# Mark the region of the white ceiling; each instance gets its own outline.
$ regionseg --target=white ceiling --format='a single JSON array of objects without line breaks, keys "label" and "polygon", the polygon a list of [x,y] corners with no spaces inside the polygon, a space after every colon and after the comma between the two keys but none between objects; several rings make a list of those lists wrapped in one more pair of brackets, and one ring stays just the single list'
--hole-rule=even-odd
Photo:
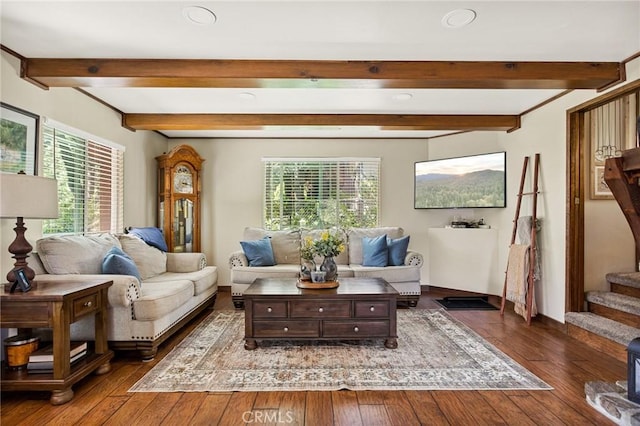
[{"label": "white ceiling", "polygon": [[[236,59],[284,60],[508,61],[558,61],[619,62],[640,52],[640,1],[316,1],[65,1],[0,1],[1,44],[27,58]],[[301,80],[297,88],[158,88],[88,87],[83,90],[125,113],[248,113],[403,114],[519,114],[562,92],[558,89],[419,89],[347,88],[313,84]],[[162,130],[163,134],[172,137],[426,137],[450,132],[447,128],[435,131],[383,130],[377,127],[319,127],[295,126],[247,130]],[[440,23],[445,14],[457,9],[472,9],[476,14],[476,20],[463,28],[447,28]],[[201,6],[215,13],[217,20],[212,25],[196,25],[183,17],[185,6]]]}]

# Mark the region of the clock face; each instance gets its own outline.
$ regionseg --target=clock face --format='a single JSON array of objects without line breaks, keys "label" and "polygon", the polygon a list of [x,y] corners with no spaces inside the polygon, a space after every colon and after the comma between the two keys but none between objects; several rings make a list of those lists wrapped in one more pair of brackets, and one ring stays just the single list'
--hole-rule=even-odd
[{"label": "clock face", "polygon": [[183,166],[179,166],[174,173],[174,177],[173,181],[174,187],[174,191],[177,193],[186,193],[190,194],[193,193],[193,176],[191,172],[187,167]]}]

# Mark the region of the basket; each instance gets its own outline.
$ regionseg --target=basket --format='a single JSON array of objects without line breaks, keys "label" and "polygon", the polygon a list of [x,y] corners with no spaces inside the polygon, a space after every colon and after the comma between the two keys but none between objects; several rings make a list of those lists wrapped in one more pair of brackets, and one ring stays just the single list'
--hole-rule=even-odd
[{"label": "basket", "polygon": [[28,363],[30,354],[38,349],[39,338],[22,335],[17,335],[4,339],[5,353],[5,359],[8,367],[12,369],[20,369],[26,367]]}]

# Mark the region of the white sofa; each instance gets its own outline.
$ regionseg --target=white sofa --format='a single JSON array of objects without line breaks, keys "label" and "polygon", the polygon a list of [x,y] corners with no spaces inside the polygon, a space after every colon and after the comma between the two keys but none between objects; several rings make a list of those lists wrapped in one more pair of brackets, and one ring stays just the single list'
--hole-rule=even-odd
[{"label": "white sofa", "polygon": [[[379,267],[363,266],[362,238],[385,235],[394,240],[405,236],[401,227],[379,227],[377,228],[355,228],[346,230],[339,230],[346,247],[344,251],[335,258],[338,269],[338,277],[378,277],[384,279],[399,292],[398,302],[416,306],[421,293],[420,272],[424,261],[422,254],[408,250],[404,260],[404,265]],[[249,266],[249,261],[243,250],[235,251],[230,255],[229,262],[231,273],[231,288],[233,302],[237,309],[243,307],[243,294],[256,278],[267,278],[298,277],[301,269],[300,249],[301,243],[307,236],[317,239],[324,230],[301,230],[267,231],[261,228],[248,227],[244,230],[243,241],[258,240],[269,236],[275,261],[274,266]]]},{"label": "white sofa", "polygon": [[[203,253],[166,253],[149,245],[139,238],[128,234],[106,234],[86,236],[55,236],[43,238],[36,242],[36,252],[29,258],[29,263],[36,273],[36,280],[59,281],[78,281],[98,277],[114,281],[108,292],[108,339],[110,348],[117,350],[138,350],[144,360],[152,359],[156,354],[158,345],[197,314],[208,306],[213,306],[217,293],[217,267],[206,265],[206,259]],[[120,248],[135,263],[141,279],[131,275],[109,275],[101,273],[106,253],[114,247]],[[93,340],[93,317],[73,324],[72,340]]]}]

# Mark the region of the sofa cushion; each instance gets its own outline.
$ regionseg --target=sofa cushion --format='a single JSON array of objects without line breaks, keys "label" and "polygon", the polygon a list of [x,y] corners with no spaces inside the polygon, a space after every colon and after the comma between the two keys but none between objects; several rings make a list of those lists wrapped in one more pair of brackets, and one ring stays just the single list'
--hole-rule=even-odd
[{"label": "sofa cushion", "polygon": [[129,234],[137,237],[141,239],[150,246],[155,247],[164,252],[168,252],[168,249],[163,233],[161,229],[156,227],[139,227],[135,228],[130,228],[128,231]]},{"label": "sofa cushion", "polygon": [[145,281],[145,284],[150,283],[158,283],[170,281],[184,280],[188,280],[192,282],[194,287],[194,294],[198,295],[204,292],[216,284],[217,280],[217,268],[213,265],[197,271],[189,272],[182,272],[178,273],[174,272],[168,272],[152,277]]},{"label": "sofa cushion", "polygon": [[132,259],[118,247],[113,246],[106,254],[102,262],[102,274],[129,275],[136,277],[140,281],[141,279],[139,271],[136,265]]},{"label": "sofa cushion", "polygon": [[[305,239],[310,238],[314,241],[320,239],[323,233],[327,231],[340,237],[343,241],[345,246],[345,250],[338,255],[334,257],[334,261],[335,261],[337,265],[349,265],[349,260],[348,243],[347,234],[341,229],[332,228],[332,229],[304,230],[301,231],[301,237],[302,241],[307,240]],[[320,257],[315,258],[316,264],[321,263],[323,259]]]},{"label": "sofa cushion", "polygon": [[239,267],[235,267],[231,269],[231,283],[251,284],[256,278],[295,278],[299,276],[300,270],[300,265],[287,264],[285,265],[279,265],[263,267],[247,267],[243,266]]},{"label": "sofa cushion", "polygon": [[275,264],[300,264],[300,232],[296,230],[288,230],[268,231],[261,228],[253,228],[249,227],[244,230],[243,240],[258,240],[268,236],[271,240],[271,243]]},{"label": "sofa cushion", "polygon": [[136,320],[147,321],[152,321],[163,317],[173,312],[192,298],[194,294],[194,290],[193,283],[188,280],[179,280],[176,281],[152,283],[148,283],[143,287],[141,296],[133,304],[134,315]]},{"label": "sofa cushion", "polygon": [[396,239],[392,239],[387,237],[388,259],[388,266],[400,266],[404,265],[405,260],[407,253],[410,237],[411,236],[406,236],[401,238]]},{"label": "sofa cushion", "polygon": [[241,247],[247,258],[251,267],[266,266],[271,266],[275,265],[275,261],[270,238],[266,236],[263,238],[258,240],[242,241],[240,243]]},{"label": "sofa cushion", "polygon": [[351,265],[356,264],[361,265],[363,257],[362,254],[362,237],[377,237],[385,234],[388,238],[395,239],[399,238],[403,236],[403,229],[399,227],[380,227],[378,228],[352,228],[347,231],[348,239],[349,262]]},{"label": "sofa cushion", "polygon": [[53,236],[40,239],[36,242],[36,250],[45,269],[50,274],[102,274],[102,261],[107,252],[114,246],[120,248],[120,243],[116,237],[111,234],[91,235]]},{"label": "sofa cushion", "polygon": [[376,237],[362,237],[362,243],[363,257],[362,266],[384,267],[387,266],[389,253],[387,246],[387,234]]},{"label": "sofa cushion", "polygon": [[154,247],[151,247],[139,238],[135,236],[127,234],[121,234],[118,236],[124,252],[128,254],[133,260],[140,271],[140,275],[143,281],[166,272],[166,253]]},{"label": "sofa cushion", "polygon": [[388,283],[401,282],[420,282],[420,268],[413,266],[398,266],[376,267],[370,267],[352,264],[351,266],[355,277],[375,277],[385,279]]}]

